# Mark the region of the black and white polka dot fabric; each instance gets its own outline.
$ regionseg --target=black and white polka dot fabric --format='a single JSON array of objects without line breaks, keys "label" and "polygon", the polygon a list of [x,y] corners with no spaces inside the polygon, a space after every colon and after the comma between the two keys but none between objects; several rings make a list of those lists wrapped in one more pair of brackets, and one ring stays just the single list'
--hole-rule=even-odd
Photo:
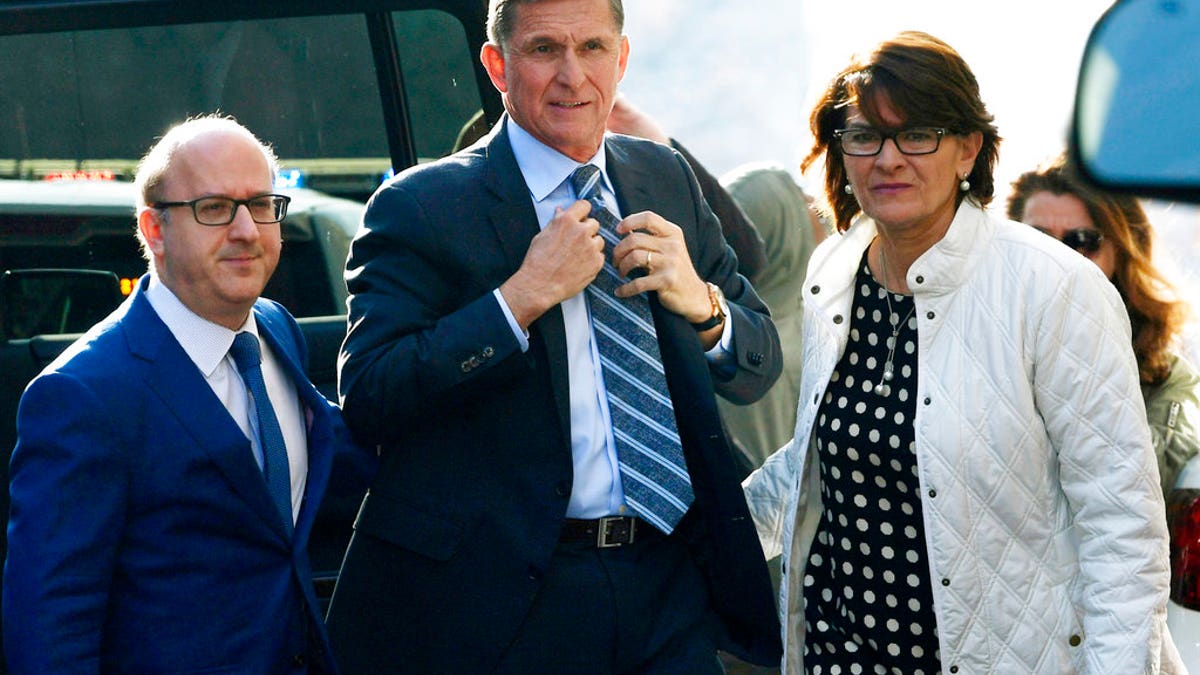
[{"label": "black and white polka dot fabric", "polygon": [[[824,510],[808,561],[804,581],[806,635],[804,650],[805,671],[818,675],[881,674],[932,675],[940,671],[935,615],[933,609],[914,446],[913,416],[916,409],[916,321],[911,297],[891,294],[891,322],[884,288],[870,275],[865,254],[855,281],[856,291],[847,349],[833,374],[819,411],[815,428]],[[893,323],[905,317],[893,355],[894,376],[882,393],[875,391],[883,372]]]}]

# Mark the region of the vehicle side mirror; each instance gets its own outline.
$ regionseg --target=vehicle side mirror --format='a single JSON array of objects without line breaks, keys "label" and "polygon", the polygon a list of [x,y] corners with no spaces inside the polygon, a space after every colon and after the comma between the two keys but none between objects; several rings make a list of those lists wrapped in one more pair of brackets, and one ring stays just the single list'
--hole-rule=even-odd
[{"label": "vehicle side mirror", "polygon": [[1071,137],[1071,153],[1085,177],[1105,189],[1179,201],[1200,201],[1200,74],[1200,0],[1119,0],[1100,18],[1088,39],[1079,75]]},{"label": "vehicle side mirror", "polygon": [[66,269],[7,270],[0,279],[0,320],[4,340],[26,339],[39,335],[77,333],[83,332],[102,319],[120,304],[122,298],[119,279],[114,273],[106,271]]}]

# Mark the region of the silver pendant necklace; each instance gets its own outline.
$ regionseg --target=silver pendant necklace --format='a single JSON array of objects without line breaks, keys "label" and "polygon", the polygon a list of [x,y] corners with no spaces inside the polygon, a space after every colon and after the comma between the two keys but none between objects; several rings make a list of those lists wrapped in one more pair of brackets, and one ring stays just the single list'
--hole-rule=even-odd
[{"label": "silver pendant necklace", "polygon": [[888,320],[892,327],[890,340],[888,342],[888,351],[881,376],[881,380],[875,384],[873,390],[877,395],[884,396],[890,395],[890,383],[894,377],[894,368],[893,363],[895,351],[901,327],[905,326],[915,311],[915,299],[906,316],[898,322],[890,301],[891,292],[887,286],[886,259],[881,242],[880,252],[881,287],[884,292],[888,310]]}]

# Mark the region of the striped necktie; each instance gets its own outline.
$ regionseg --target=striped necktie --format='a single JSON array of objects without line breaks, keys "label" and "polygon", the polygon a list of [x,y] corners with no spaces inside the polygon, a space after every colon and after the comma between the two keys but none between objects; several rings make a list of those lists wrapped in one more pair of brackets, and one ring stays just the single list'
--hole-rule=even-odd
[{"label": "striped necktie", "polygon": [[287,532],[291,534],[293,527],[291,496],[290,471],[286,447],[279,423],[267,393],[261,369],[261,353],[257,336],[247,332],[238,332],[229,351],[253,400],[256,413],[258,433],[263,456],[263,471],[268,491],[283,519]]},{"label": "striped necktie", "polygon": [[569,179],[578,198],[592,203],[591,216],[601,224],[600,233],[605,241],[606,262],[602,271],[586,290],[607,395],[626,502],[635,513],[665,533],[671,532],[687,510],[694,497],[676,425],[648,300],[644,294],[624,299],[615,297],[614,290],[626,281],[611,263],[612,247],[621,240],[615,229],[619,221],[605,205],[599,186],[601,175],[596,165],[579,166]]}]

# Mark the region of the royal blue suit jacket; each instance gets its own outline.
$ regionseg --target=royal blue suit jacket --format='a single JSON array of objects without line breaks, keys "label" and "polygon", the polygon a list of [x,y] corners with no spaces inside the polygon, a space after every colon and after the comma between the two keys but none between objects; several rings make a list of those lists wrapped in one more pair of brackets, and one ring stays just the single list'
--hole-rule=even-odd
[{"label": "royal blue suit jacket", "polygon": [[[518,269],[540,225],[502,122],[489,137],[467,151],[402,174],[374,194],[348,260],[349,328],[338,380],[347,422],[362,443],[383,446],[381,468],[364,503],[330,609],[328,628],[342,666],[362,672],[396,662],[417,672],[488,672],[515,636],[537,592],[556,545],[573,484],[565,329],[560,308],[554,307],[530,326],[529,351],[522,352],[492,292]],[[652,210],[680,227],[700,276],[721,285],[729,301],[735,341],[732,373],[714,381],[695,329],[651,300],[665,368],[697,500],[675,535],[687,539],[708,582],[714,611],[724,622],[730,648],[764,663],[779,662],[779,630],[762,552],[737,481],[737,471],[715,406],[714,389],[732,400],[753,401],[775,381],[781,369],[778,338],[764,305],[737,270],[737,262],[683,157],[666,147],[627,137],[606,139],[607,167],[623,214]]]},{"label": "royal blue suit jacket", "polygon": [[308,473],[306,494],[291,538],[273,505],[247,439],[144,296],[145,277],[138,290],[109,317],[68,349],[27,387],[18,409],[18,440],[11,462],[11,508],[3,589],[4,644],[10,672],[20,674],[122,672],[155,673],[277,673],[333,670],[305,550],[317,507],[327,485],[335,445],[347,440],[339,410],[317,392],[303,372],[306,347],[296,321],[277,303],[261,299],[253,306],[259,330],[298,390],[308,424]]}]

